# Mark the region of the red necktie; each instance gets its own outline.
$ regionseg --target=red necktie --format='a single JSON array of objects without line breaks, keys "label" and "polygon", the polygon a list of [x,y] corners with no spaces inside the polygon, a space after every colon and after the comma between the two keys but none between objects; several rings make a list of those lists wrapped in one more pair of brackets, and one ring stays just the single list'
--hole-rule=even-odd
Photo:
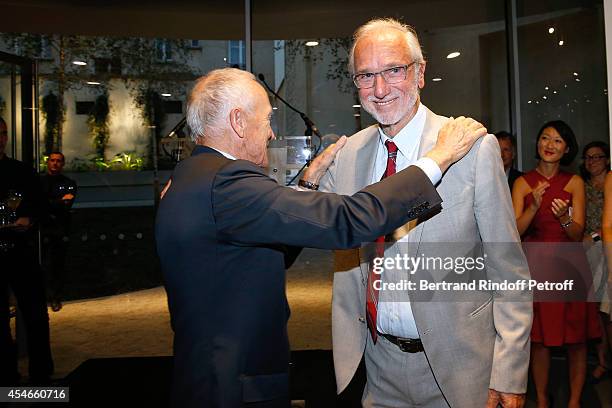
[{"label": "red necktie", "polygon": [[[367,323],[374,343],[376,343],[377,337],[377,307],[379,295],[379,291],[374,288],[373,281],[380,279],[380,275],[375,274],[372,267],[370,267],[368,277],[366,300],[366,313]],[[396,160],[398,148],[394,142],[387,140],[385,143],[388,153],[386,168],[381,180],[396,173]],[[384,257],[384,250],[385,236],[381,236],[376,239],[376,257]]]}]

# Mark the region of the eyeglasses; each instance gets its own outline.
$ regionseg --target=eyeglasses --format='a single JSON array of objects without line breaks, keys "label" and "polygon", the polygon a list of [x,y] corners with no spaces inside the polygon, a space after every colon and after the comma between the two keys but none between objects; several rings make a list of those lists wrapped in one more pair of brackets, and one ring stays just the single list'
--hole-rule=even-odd
[{"label": "eyeglasses", "polygon": [[584,157],[585,162],[586,161],[597,161],[602,160],[608,158],[604,155],[596,155],[590,156],[588,155]]},{"label": "eyeglasses", "polygon": [[408,68],[418,62],[414,60],[411,64],[393,67],[377,72],[368,73],[368,72],[353,75],[353,81],[358,89],[364,89],[371,88],[374,86],[376,75],[380,75],[389,84],[399,83],[405,80],[407,76]]}]

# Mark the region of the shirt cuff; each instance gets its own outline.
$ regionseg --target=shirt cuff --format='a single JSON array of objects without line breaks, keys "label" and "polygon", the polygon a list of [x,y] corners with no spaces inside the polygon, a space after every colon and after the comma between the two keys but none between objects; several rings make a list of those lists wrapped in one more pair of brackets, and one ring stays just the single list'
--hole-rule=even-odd
[{"label": "shirt cuff", "polygon": [[442,173],[436,162],[432,159],[427,157],[422,157],[413,164],[418,167],[425,173],[432,183],[432,184],[436,185],[440,181],[442,177]]}]

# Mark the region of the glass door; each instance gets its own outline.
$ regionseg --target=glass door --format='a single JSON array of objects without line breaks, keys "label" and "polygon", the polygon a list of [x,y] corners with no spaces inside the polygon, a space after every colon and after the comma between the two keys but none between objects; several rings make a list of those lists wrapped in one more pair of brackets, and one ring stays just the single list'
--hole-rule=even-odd
[{"label": "glass door", "polygon": [[0,51],[0,117],[6,122],[8,133],[8,140],[4,154],[37,168],[38,160],[38,151],[35,147],[38,142],[38,122],[36,90],[36,63],[32,60],[6,53]]}]

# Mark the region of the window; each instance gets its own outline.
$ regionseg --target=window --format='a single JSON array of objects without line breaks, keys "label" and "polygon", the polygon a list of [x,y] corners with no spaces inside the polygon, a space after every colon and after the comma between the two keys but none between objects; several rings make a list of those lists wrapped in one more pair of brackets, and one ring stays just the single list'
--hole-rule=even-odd
[{"label": "window", "polygon": [[52,59],[51,48],[51,42],[48,36],[41,36],[40,41],[40,58],[48,60]]},{"label": "window", "polygon": [[104,74],[121,75],[122,71],[121,60],[116,57],[111,58],[94,58],[95,74]]},{"label": "window", "polygon": [[240,40],[229,41],[228,60],[228,65],[235,68],[244,69],[246,68],[245,55],[245,46],[244,41]]},{"label": "window", "polygon": [[156,39],[156,57],[159,62],[168,62],[172,61],[172,45],[170,41],[166,39]]},{"label": "window", "polygon": [[195,49],[201,49],[200,40],[190,39],[192,40],[188,40],[188,48]]}]

